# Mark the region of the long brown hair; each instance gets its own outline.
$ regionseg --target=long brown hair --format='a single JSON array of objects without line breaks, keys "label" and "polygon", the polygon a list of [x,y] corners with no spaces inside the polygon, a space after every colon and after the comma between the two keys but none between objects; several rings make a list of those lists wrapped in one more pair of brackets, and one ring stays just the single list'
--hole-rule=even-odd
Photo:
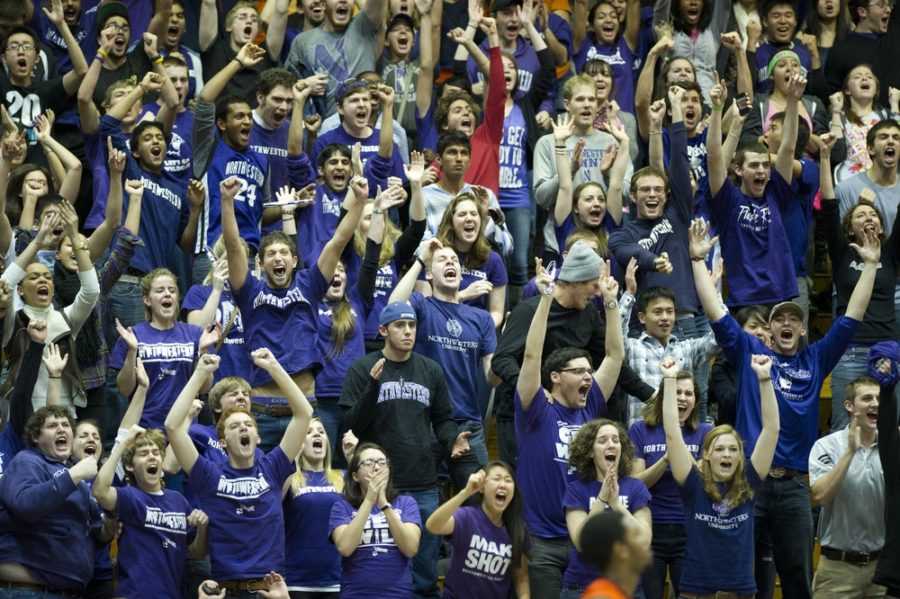
[{"label": "long brown hair", "polygon": [[878,237],[883,246],[885,242],[884,236],[885,220],[881,211],[875,205],[868,202],[859,201],[842,217],[842,231],[847,239],[856,243],[861,244],[863,240],[857,240],[853,234],[852,223],[853,216],[856,210],[861,207],[869,207],[873,209],[877,216],[882,227],[882,232]]},{"label": "long brown hair", "polygon": [[881,86],[880,80],[876,74],[874,68],[869,64],[863,63],[855,66],[847,72],[842,82],[841,91],[844,99],[845,115],[848,122],[855,125],[860,126],[865,125],[862,121],[862,117],[867,115],[860,115],[856,114],[852,107],[851,96],[848,89],[851,74],[858,68],[864,68],[868,69],[875,83],[875,95],[872,102],[872,111],[878,110],[879,97]]},{"label": "long brown hair", "polygon": [[581,427],[574,440],[569,445],[569,465],[577,470],[580,477],[587,482],[597,480],[597,474],[593,451],[593,447],[598,431],[604,426],[608,425],[614,427],[618,433],[621,449],[618,465],[617,473],[620,478],[630,475],[635,457],[635,449],[627,434],[627,432],[621,423],[605,418],[592,420]]},{"label": "long brown hair", "polygon": [[609,256],[608,242],[607,235],[602,222],[598,227],[594,228],[589,227],[582,221],[578,211],[578,203],[581,193],[586,189],[593,186],[597,188],[602,194],[604,201],[608,205],[607,195],[605,191],[599,183],[592,181],[587,181],[578,185],[573,192],[572,217],[577,230],[592,233],[592,238],[597,241],[598,254],[605,258]]},{"label": "long brown hair", "polygon": [[[724,423],[712,429],[705,437],[702,450],[704,459],[699,466],[699,472],[705,492],[716,502],[726,501],[730,507],[735,507],[753,498],[754,493],[747,480],[745,470],[744,446],[740,437],[733,427]],[[720,485],[724,484],[713,480],[712,472],[706,457],[710,453],[715,442],[719,437],[730,434],[736,439],[739,450],[734,473],[727,485],[727,492],[723,495]]]},{"label": "long brown hair", "polygon": [[[368,442],[359,444],[351,459],[345,474],[343,493],[345,499],[355,508],[359,508],[365,496],[363,491],[359,482],[353,478],[353,474],[357,472],[361,466],[361,456],[364,451],[368,449],[374,449],[380,451],[388,461],[388,467],[390,467],[389,459],[386,451],[380,446],[374,443]],[[398,495],[397,491],[393,488],[391,475],[389,476],[385,491],[385,497],[390,502],[394,500]]]},{"label": "long brown hair", "polygon": [[[345,281],[345,289],[341,298],[331,305],[332,326],[330,335],[332,343],[328,351],[330,357],[341,355],[344,351],[347,340],[353,335],[357,325],[356,316],[353,312],[352,307],[347,295],[346,288],[347,283]],[[346,280],[346,269],[344,279]],[[342,260],[339,264],[343,265]]]},{"label": "long brown hair", "polygon": [[463,266],[467,268],[477,268],[483,266],[487,261],[491,250],[484,234],[484,228],[488,220],[487,210],[472,193],[464,192],[452,199],[445,210],[436,237],[446,246],[456,249],[457,238],[453,226],[453,217],[460,203],[470,201],[475,205],[478,212],[480,221],[478,234],[473,245],[467,253]]},{"label": "long brown hair", "polygon": [[[641,416],[648,427],[655,427],[662,426],[663,422],[662,411],[662,401],[663,391],[661,386],[659,392],[644,404],[641,412]],[[699,387],[695,378],[691,372],[679,371],[676,376],[676,382],[687,379],[691,380],[695,399],[695,404],[689,417],[685,422],[685,426],[692,431],[696,431],[699,425],[699,412],[697,404],[700,400],[700,392]]]}]

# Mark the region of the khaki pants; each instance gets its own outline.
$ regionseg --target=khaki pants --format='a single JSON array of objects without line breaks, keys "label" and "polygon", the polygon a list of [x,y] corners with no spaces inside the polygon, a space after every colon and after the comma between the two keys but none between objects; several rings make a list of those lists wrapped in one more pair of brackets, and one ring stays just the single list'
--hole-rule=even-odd
[{"label": "khaki pants", "polygon": [[877,559],[865,565],[855,565],[821,556],[818,565],[813,582],[813,599],[880,599],[885,596],[886,588],[872,583],[872,579],[877,565]]}]

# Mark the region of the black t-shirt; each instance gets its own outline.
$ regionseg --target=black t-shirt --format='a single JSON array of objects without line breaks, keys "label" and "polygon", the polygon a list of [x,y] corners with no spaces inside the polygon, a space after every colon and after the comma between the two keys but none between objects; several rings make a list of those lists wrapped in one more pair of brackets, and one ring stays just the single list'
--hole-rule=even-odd
[{"label": "black t-shirt", "polygon": [[[242,68],[227,84],[222,95],[234,94],[247,99],[251,107],[255,108],[257,104],[255,91],[257,76],[264,70],[278,66],[270,57],[267,45],[263,43],[261,47],[265,50],[264,58],[252,68]],[[209,79],[222,69],[237,56],[237,52],[231,49],[230,45],[226,39],[220,37],[205,51],[201,55],[203,70]]]},{"label": "black t-shirt", "polygon": [[48,109],[52,109],[57,116],[74,106],[73,98],[67,95],[62,80],[62,75],[47,81],[32,77],[32,85],[24,87],[15,86],[5,77],[0,77],[0,93],[3,103],[12,119],[18,124],[25,129],[29,145],[26,161],[41,164],[46,164],[35,135],[33,128],[38,116]]},{"label": "black t-shirt", "polygon": [[[120,67],[113,69],[102,68],[92,98],[100,113],[104,112],[101,107],[107,89],[113,84],[123,79],[134,77],[135,84],[139,83],[147,72],[152,71],[152,65],[141,46],[135,48],[126,55],[126,60]],[[146,102],[152,100],[146,96],[142,101]]]}]

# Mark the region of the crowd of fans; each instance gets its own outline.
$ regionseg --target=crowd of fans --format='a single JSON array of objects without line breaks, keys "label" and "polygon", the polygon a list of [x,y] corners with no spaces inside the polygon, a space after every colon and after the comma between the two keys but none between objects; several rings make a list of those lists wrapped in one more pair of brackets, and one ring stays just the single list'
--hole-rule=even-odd
[{"label": "crowd of fans", "polygon": [[[0,434],[0,595],[7,597],[443,597],[771,598],[778,578],[785,599],[900,597],[900,436],[896,387],[900,372],[900,14],[889,0],[388,0],[1,0],[0,5],[0,218],[3,424]],[[832,399],[820,416],[823,385]]]}]

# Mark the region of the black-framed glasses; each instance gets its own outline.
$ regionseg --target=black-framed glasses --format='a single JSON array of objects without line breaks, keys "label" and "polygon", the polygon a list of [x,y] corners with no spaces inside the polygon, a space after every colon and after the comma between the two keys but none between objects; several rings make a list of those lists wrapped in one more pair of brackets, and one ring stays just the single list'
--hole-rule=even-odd
[{"label": "black-framed glasses", "polygon": [[360,467],[364,467],[371,470],[377,465],[381,468],[385,468],[389,465],[389,461],[385,458],[380,458],[376,459],[372,458],[368,458],[359,462]]}]

